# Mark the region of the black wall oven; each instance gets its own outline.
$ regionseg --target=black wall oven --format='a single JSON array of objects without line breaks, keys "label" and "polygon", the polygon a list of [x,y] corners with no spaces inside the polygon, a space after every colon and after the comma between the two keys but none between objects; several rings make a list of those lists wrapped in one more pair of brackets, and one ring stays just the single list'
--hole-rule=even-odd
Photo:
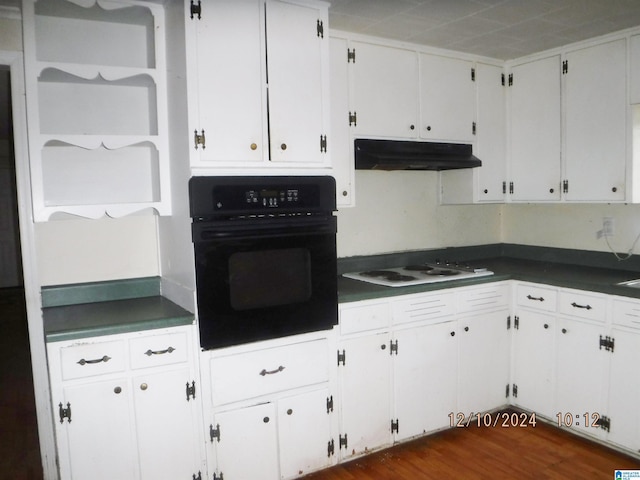
[{"label": "black wall oven", "polygon": [[195,255],[196,285],[200,339],[202,349],[211,349],[315,331],[330,329],[337,323],[337,272],[335,200],[335,180],[329,176],[277,177],[193,177],[189,184],[193,239]]}]

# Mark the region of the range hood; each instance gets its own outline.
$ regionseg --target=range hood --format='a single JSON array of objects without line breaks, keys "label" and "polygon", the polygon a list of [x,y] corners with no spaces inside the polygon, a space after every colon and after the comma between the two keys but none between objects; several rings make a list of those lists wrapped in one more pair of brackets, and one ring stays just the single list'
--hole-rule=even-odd
[{"label": "range hood", "polygon": [[403,141],[375,139],[355,139],[355,169],[398,170],[445,170],[477,167],[481,166],[481,161],[472,154],[472,146],[468,144],[438,143],[433,142]]}]

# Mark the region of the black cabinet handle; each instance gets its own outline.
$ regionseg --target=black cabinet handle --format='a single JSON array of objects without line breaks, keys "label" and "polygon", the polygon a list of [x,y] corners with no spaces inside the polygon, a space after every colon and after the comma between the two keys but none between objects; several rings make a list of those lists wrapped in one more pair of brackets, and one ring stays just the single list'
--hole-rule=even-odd
[{"label": "black cabinet handle", "polygon": [[274,370],[268,371],[265,369],[262,370],[259,374],[262,376],[270,375],[278,373],[283,371],[286,368],[283,366],[279,366],[278,368]]},{"label": "black cabinet handle", "polygon": [[549,325],[545,323],[544,326],[545,329],[548,329],[549,327]]},{"label": "black cabinet handle", "polygon": [[562,331],[563,334],[566,334],[567,333],[567,329],[565,328],[563,328]]},{"label": "black cabinet handle", "polygon": [[544,297],[534,297],[530,295],[527,295],[526,299],[537,301],[543,302],[545,301]]},{"label": "black cabinet handle", "polygon": [[83,358],[76,363],[82,366],[83,366],[87,364],[97,364],[103,362],[107,362],[112,358],[106,355],[102,357],[97,359],[87,360]]},{"label": "black cabinet handle", "polygon": [[570,304],[575,308],[576,308],[584,309],[589,310],[593,308],[591,306],[587,304],[588,305],[581,305],[574,302]]}]

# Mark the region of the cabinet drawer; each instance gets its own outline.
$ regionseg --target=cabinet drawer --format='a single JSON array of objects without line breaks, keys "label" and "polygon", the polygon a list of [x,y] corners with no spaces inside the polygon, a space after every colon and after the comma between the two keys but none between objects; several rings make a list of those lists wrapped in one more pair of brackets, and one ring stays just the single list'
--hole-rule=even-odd
[{"label": "cabinet drawer", "polygon": [[341,335],[378,329],[388,327],[390,323],[390,307],[388,302],[375,302],[373,303],[368,303],[355,306],[341,306],[339,312],[340,317],[339,320]]},{"label": "cabinet drawer", "polygon": [[636,328],[640,328],[640,302],[627,301],[615,300],[613,303],[613,317],[612,321],[614,324]]},{"label": "cabinet drawer", "polygon": [[561,290],[559,293],[558,311],[562,314],[602,322],[606,322],[606,298],[603,296],[591,295],[569,290]]},{"label": "cabinet drawer", "polygon": [[224,356],[211,359],[212,400],[214,405],[220,405],[273,393],[328,381],[329,377],[329,359],[328,340],[317,340],[256,351]]},{"label": "cabinet drawer", "polygon": [[62,375],[63,380],[67,380],[91,376],[124,371],[126,367],[126,357],[125,342],[121,340],[96,343],[79,344],[60,348],[60,356]]},{"label": "cabinet drawer", "polygon": [[188,361],[188,347],[187,332],[179,332],[148,336],[132,339],[129,343],[129,347],[131,367],[134,369],[182,363]]},{"label": "cabinet drawer", "polygon": [[518,306],[550,312],[556,311],[557,305],[557,291],[554,289],[540,287],[536,285],[522,284],[518,284],[516,290],[516,302]]},{"label": "cabinet drawer", "polygon": [[458,311],[462,312],[477,311],[483,309],[502,307],[508,305],[510,296],[510,289],[508,284],[494,285],[482,287],[465,290],[458,292]]},{"label": "cabinet drawer", "polygon": [[437,293],[413,295],[397,300],[393,302],[393,314],[394,324],[399,324],[422,321],[437,320],[455,314],[455,296],[453,292],[449,291],[442,291]]}]

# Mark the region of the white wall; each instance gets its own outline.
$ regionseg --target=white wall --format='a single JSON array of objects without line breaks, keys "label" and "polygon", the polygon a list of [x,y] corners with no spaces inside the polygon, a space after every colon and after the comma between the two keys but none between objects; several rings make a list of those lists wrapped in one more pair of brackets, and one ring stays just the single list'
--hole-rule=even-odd
[{"label": "white wall", "polygon": [[38,268],[42,285],[54,285],[153,276],[159,275],[156,216],[134,216],[117,219],[84,220],[80,219],[51,221],[35,224]]},{"label": "white wall", "polygon": [[615,251],[625,253],[629,250],[640,233],[640,205],[598,204],[584,204],[514,205],[503,206],[503,242],[508,243],[601,251],[610,251],[603,238],[597,239],[596,232],[602,228],[602,220],[604,216],[614,217],[615,235],[608,240]]},{"label": "white wall", "polygon": [[501,243],[502,217],[502,206],[496,205],[439,206],[437,198],[438,176],[437,172],[406,172],[356,171],[356,207],[343,209],[338,212],[338,256],[343,257],[435,248]]}]

